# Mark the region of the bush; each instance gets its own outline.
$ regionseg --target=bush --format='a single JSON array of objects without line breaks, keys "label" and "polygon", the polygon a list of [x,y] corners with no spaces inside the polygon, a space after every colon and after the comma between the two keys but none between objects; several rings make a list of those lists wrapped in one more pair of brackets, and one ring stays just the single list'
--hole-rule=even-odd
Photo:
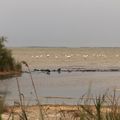
[{"label": "bush", "polygon": [[4,72],[17,71],[21,71],[21,67],[22,68],[20,63],[16,62],[14,58],[12,56],[11,50],[9,50],[5,47],[4,42],[6,42],[7,41],[5,37],[1,36],[3,37],[0,37],[0,72]]}]

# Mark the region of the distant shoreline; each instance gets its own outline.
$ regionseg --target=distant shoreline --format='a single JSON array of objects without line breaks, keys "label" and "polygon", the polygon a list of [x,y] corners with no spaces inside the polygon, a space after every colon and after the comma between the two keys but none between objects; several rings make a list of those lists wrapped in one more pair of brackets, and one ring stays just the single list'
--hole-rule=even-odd
[{"label": "distant shoreline", "polygon": [[120,47],[66,47],[62,46],[64,47],[60,47],[50,46],[52,47],[46,46],[41,47],[43,46],[13,46],[15,47],[11,46],[12,47],[8,46],[8,48],[65,48],[65,49],[69,48],[67,49],[72,48],[120,48]]}]

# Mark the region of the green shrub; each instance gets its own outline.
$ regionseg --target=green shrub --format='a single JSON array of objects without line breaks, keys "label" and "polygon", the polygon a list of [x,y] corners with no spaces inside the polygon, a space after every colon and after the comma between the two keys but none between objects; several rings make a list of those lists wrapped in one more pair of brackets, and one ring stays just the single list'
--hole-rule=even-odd
[{"label": "green shrub", "polygon": [[22,68],[20,63],[16,62],[14,58],[12,56],[11,50],[9,50],[5,47],[4,42],[6,42],[6,38],[2,36],[1,38],[0,36],[0,72],[4,72],[17,71],[21,71]]}]

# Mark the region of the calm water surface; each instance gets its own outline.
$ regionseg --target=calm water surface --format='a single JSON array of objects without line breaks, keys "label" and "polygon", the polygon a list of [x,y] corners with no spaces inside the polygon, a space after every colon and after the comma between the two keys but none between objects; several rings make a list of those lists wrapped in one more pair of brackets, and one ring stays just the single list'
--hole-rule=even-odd
[{"label": "calm water surface", "polygon": [[[88,93],[89,88],[91,92],[91,94],[95,95],[102,94],[107,90],[111,92],[115,89],[117,89],[117,93],[119,96],[120,82],[120,73],[119,71],[115,72],[110,72],[112,71],[106,72],[61,72],[59,75],[57,72],[53,72],[49,75],[39,71],[37,72],[32,72],[33,77],[39,98],[40,98],[42,103],[76,103],[81,96]],[[74,69],[78,68],[91,69],[120,69],[120,48],[13,48],[13,55],[17,60],[21,61],[23,60],[27,61],[30,66],[31,72],[35,69],[59,69],[57,68],[66,69]],[[2,80],[0,85],[1,85],[0,89],[4,92],[4,90],[8,91],[8,93],[6,97],[6,100],[8,104],[13,104],[13,100],[17,101],[19,97],[18,94],[18,90],[16,80],[15,78],[10,78],[12,79],[7,79],[3,81]],[[18,78],[21,89],[21,91],[24,95],[25,98],[29,104],[35,103],[35,97],[34,93],[29,74],[28,73],[24,73],[21,77]],[[59,98],[50,99],[44,98],[47,97],[68,97],[75,98],[74,100],[70,100],[66,101],[65,99],[57,99]],[[23,70],[27,70],[25,66],[23,66]]]}]

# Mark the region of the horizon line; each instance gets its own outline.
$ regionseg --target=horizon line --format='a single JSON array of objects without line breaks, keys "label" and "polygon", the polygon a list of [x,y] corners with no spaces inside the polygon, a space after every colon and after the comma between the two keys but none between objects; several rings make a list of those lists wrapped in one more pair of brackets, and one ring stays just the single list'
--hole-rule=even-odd
[{"label": "horizon line", "polygon": [[119,47],[117,46],[85,46],[75,47],[69,46],[71,47],[67,46],[6,46],[9,48],[120,48],[120,45]]}]

